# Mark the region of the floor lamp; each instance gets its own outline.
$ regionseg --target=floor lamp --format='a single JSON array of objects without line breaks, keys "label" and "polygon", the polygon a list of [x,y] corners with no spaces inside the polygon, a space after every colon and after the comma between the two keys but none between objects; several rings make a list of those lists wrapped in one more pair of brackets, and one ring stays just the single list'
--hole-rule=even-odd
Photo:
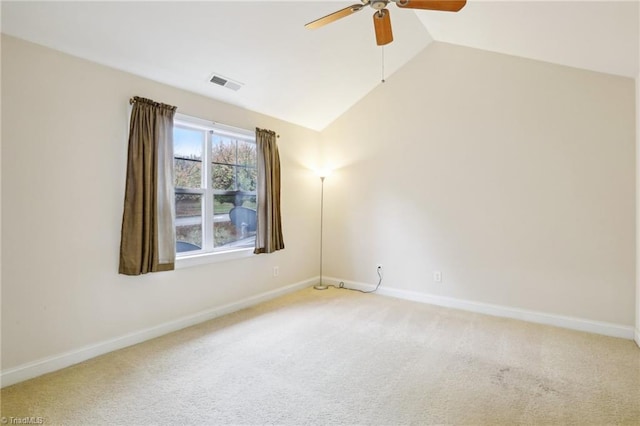
[{"label": "floor lamp", "polygon": [[323,264],[323,215],[324,181],[326,176],[322,175],[320,176],[321,182],[321,203],[320,214],[321,212],[320,219],[320,261],[319,265],[320,269],[320,276],[319,283],[314,286],[314,289],[319,290],[325,290],[329,287],[323,283],[323,276],[322,272]]}]

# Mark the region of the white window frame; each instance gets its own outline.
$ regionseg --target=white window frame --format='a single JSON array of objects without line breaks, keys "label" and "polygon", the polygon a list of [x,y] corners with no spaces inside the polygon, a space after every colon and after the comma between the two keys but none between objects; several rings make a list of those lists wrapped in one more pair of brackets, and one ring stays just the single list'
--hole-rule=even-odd
[{"label": "white window frame", "polygon": [[[214,248],[214,215],[206,212],[207,206],[214,206],[214,190],[211,186],[210,180],[211,166],[212,138],[208,135],[204,141],[202,165],[202,181],[206,185],[202,188],[192,189],[185,189],[184,193],[202,194],[203,198],[202,207],[203,227],[203,246],[201,250],[180,253],[176,253],[175,267],[178,269],[210,263],[249,257],[254,255],[254,247]],[[249,130],[229,126],[179,113],[174,115],[174,126],[182,126],[199,129],[208,132],[250,142],[256,144],[255,133]]]}]

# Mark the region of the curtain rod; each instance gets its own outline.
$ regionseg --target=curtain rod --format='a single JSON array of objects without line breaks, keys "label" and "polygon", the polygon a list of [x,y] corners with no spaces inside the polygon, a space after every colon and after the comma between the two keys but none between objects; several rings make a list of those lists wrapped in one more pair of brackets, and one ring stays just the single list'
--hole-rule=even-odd
[{"label": "curtain rod", "polygon": [[257,127],[256,126],[256,130],[265,131],[270,132],[275,134],[276,138],[280,138],[280,135],[278,134],[274,131],[266,129],[261,129]]},{"label": "curtain rod", "polygon": [[[204,121],[211,122],[211,123],[219,125],[240,131],[246,132],[248,130],[246,129],[221,123],[211,120],[207,120],[199,118],[200,119]],[[133,97],[129,99],[129,104],[132,105],[136,102],[136,97]],[[280,139],[280,135],[276,133],[276,137]]]},{"label": "curtain rod", "polygon": [[175,106],[159,102],[146,98],[135,96],[131,98],[130,97],[129,104],[132,105],[135,103],[140,102],[150,104],[158,107],[167,108],[172,110],[174,111],[178,108]]}]

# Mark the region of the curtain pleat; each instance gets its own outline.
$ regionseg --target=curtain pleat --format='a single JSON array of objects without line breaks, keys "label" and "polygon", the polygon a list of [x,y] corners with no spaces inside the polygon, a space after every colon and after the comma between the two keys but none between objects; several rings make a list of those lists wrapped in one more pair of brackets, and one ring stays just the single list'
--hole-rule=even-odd
[{"label": "curtain pleat", "polygon": [[134,97],[130,126],[126,185],[121,237],[119,273],[130,275],[136,275],[174,269],[175,255],[174,203],[173,188],[173,123],[176,107],[156,102],[144,98]]},{"label": "curtain pleat", "polygon": [[256,128],[256,140],[258,156],[257,163],[258,182],[257,194],[258,198],[256,240],[254,253],[270,253],[285,248],[284,243],[281,222],[280,199],[280,161],[275,132]]}]

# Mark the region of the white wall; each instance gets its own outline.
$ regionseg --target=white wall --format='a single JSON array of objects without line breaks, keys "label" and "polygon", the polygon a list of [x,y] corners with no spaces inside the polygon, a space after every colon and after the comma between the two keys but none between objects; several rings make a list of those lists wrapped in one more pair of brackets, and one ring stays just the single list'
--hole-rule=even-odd
[{"label": "white wall", "polygon": [[[318,157],[318,133],[264,116],[8,37],[2,36],[2,255],[2,371],[11,368],[134,332],[195,313],[317,276],[318,240],[318,208],[316,176],[308,169]],[[178,106],[179,112],[249,129],[260,127],[278,131],[283,174],[282,203],[285,250],[274,254],[137,277],[118,275],[118,259],[127,152],[128,122],[128,101],[134,94]],[[280,266],[280,277],[272,277],[272,266]]]},{"label": "white wall", "polygon": [[[434,43],[322,132],[323,155],[337,170],[326,183],[325,275],[355,282],[376,283],[375,264],[384,263],[386,287],[633,327],[634,319],[635,159],[634,80],[441,43]],[[431,277],[434,270],[442,271],[443,282],[436,285]]]}]

